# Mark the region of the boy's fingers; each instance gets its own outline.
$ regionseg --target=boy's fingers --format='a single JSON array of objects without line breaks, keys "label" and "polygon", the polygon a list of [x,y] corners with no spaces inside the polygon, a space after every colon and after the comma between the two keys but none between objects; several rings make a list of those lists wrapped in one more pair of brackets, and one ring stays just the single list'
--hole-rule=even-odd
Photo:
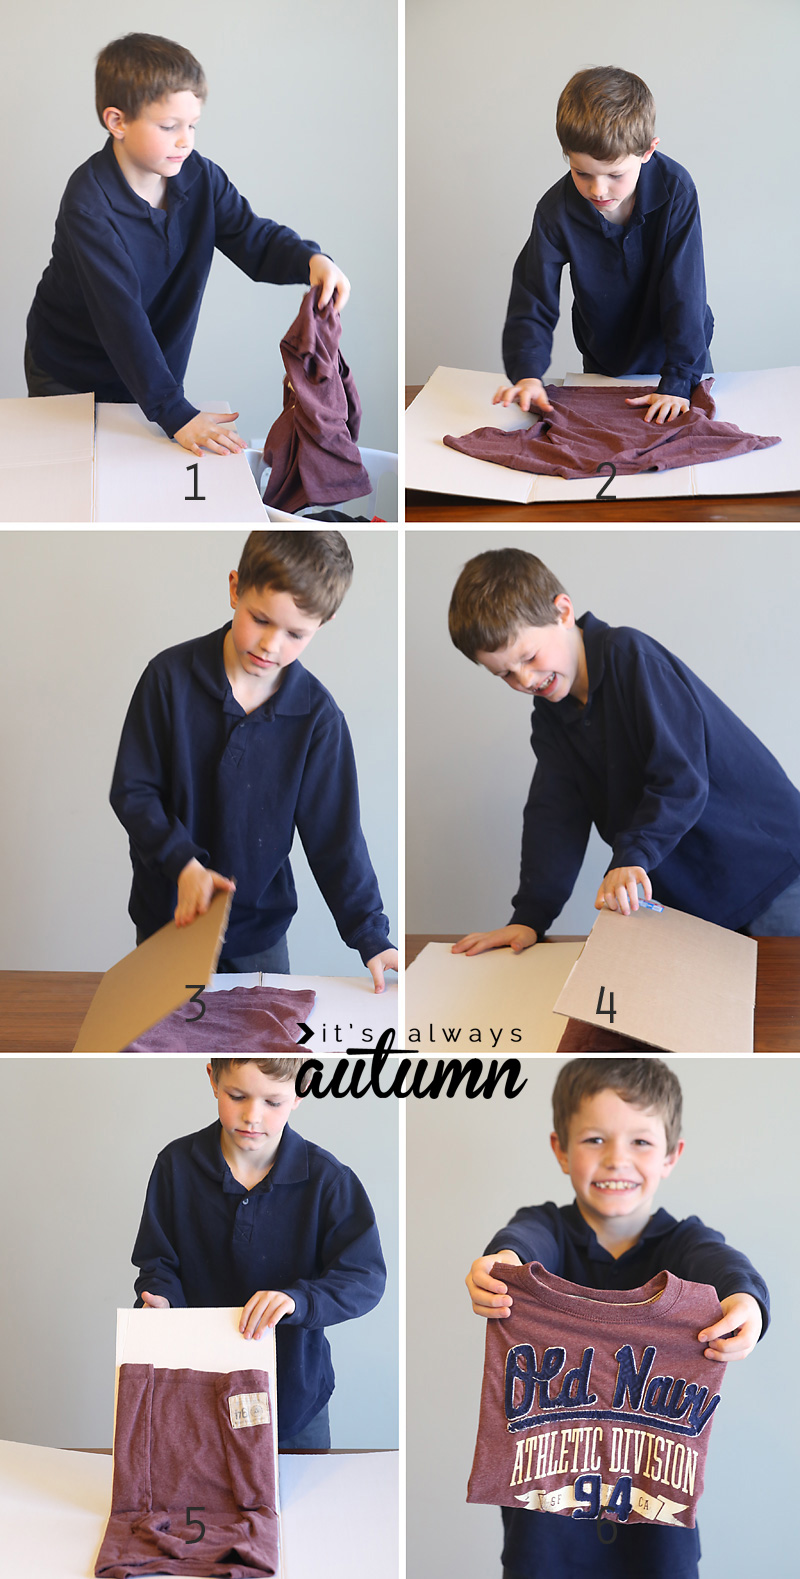
[{"label": "boy's fingers", "polygon": [[634,406],[650,403],[650,397],[646,395],[639,397],[627,397],[625,403]]},{"label": "boy's fingers", "polygon": [[648,874],[642,870],[642,875],[640,880],[643,888],[645,897],[648,901],[652,900],[652,886]]},{"label": "boy's fingers", "polygon": [[369,968],[373,979],[375,992],[380,993],[384,991],[385,983],[384,973],[382,963],[379,958],[370,962]]}]

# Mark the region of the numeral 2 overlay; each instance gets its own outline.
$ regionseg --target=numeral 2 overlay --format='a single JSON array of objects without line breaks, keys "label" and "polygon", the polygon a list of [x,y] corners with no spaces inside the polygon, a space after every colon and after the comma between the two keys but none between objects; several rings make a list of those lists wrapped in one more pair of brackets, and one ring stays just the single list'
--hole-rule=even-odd
[{"label": "numeral 2 overlay", "polygon": [[[616,468],[615,463],[609,462],[600,462],[596,468],[596,474],[600,475],[606,468],[610,468],[610,474],[608,478],[597,493],[596,497],[597,501],[606,495],[606,491],[610,486],[616,475]],[[616,496],[608,494],[607,496],[608,500],[615,500]]]},{"label": "numeral 2 overlay", "polygon": [[601,985],[600,989],[596,1011],[597,1016],[607,1014],[612,1025],[617,1011],[614,1008],[614,997],[613,990],[609,992],[609,1008],[603,1008],[603,998],[605,991],[605,987]]}]

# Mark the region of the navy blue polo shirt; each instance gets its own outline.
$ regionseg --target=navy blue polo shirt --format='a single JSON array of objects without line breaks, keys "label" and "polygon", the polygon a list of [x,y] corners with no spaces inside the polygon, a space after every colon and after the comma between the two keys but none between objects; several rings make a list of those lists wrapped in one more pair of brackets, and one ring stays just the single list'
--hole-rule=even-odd
[{"label": "navy blue polo shirt", "polygon": [[[275,1328],[280,1436],[285,1439],[296,1434],[322,1409],[333,1391],[334,1378],[329,1345],[322,1328],[363,1315],[377,1305],[385,1288],[386,1272],[373,1210],[361,1183],[348,1167],[286,1126],[272,1170],[250,1191],[234,1179],[220,1148],[221,1125],[216,1121],[201,1131],[175,1140],[159,1154],[152,1173],[131,1261],[141,1269],[135,1283],[138,1307],[142,1291],[165,1296],[173,1308],[241,1306],[258,1290],[282,1290],[295,1301],[295,1312],[282,1318]],[[257,1343],[249,1342],[250,1363],[257,1364]]]},{"label": "navy blue polo shirt", "polygon": [[525,377],[543,378],[550,362],[553,332],[559,316],[560,279],[563,267],[568,264],[574,297],[572,324],[575,340],[590,370],[614,377],[660,372],[659,391],[687,398],[705,372],[714,319],[707,303],[700,216],[696,189],[686,169],[658,151],[641,167],[632,215],[625,225],[612,225],[578,190],[570,173],[547,192],[536,208],[531,236],[516,261],[503,337],[503,360],[508,377],[515,383]]},{"label": "navy blue polo shirt", "polygon": [[288,855],[297,829],[312,871],[344,942],[359,952],[364,963],[389,946],[389,926],[361,827],[356,766],[347,722],[326,688],[296,660],[284,670],[278,692],[248,715],[234,697],[224,668],[223,645],[228,626],[165,651],[151,661],[135,690],[123,728],[111,789],[111,805],[128,833],[134,874],[128,914],[147,937],[173,918],[179,873],[192,857],[237,882],[223,953],[233,959],[263,951],[284,936],[298,904]]},{"label": "navy blue polo shirt", "polygon": [[572,695],[554,703],[540,697],[534,701],[531,742],[537,765],[524,814],[520,887],[514,899],[514,920],[544,933],[567,901],[581,868],[592,823],[613,852],[607,869],[637,864],[649,872],[655,900],[732,930],[743,928],[800,874],[800,794],[767,748],[682,661],[646,634],[630,628],[611,628],[588,612],[577,622],[583,633],[590,694],[584,707]]},{"label": "navy blue polo shirt", "polygon": [[204,291],[216,246],[254,281],[308,284],[310,257],[321,250],[315,241],[302,240],[293,230],[256,216],[220,167],[193,151],[167,183],[166,210],[154,208],[129,186],[114,154],[110,136],[104,147],[73,174],[64,193],[56,223],[51,259],[37,289],[26,327],[33,360],[45,373],[78,392],[94,391],[97,401],[136,404],[171,437],[198,412],[184,397],[183,384]]},{"label": "navy blue polo shirt", "polygon": [[[694,1216],[679,1222],[663,1209],[656,1210],[637,1243],[616,1260],[600,1243],[575,1203],[564,1208],[550,1202],[520,1209],[508,1225],[493,1236],[484,1253],[512,1249],[525,1264],[538,1260],[546,1270],[577,1284],[596,1289],[623,1290],[640,1287],[665,1269],[686,1280],[713,1285],[720,1300],[736,1293],[750,1293],[761,1306],[763,1318],[762,1336],[769,1322],[769,1294],[765,1283],[746,1256],[726,1244],[723,1236]],[[508,1573],[521,1579],[541,1579],[545,1574],[572,1579],[696,1579],[700,1552],[699,1529],[617,1525],[613,1544],[603,1544],[593,1522],[574,1521],[557,1514],[503,1508],[504,1541],[503,1562]]]}]

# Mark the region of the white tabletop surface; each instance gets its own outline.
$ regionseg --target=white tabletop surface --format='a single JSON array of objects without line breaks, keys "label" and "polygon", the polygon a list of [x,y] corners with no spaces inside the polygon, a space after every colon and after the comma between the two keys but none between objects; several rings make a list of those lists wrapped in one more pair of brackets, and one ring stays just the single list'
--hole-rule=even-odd
[{"label": "white tabletop surface", "polygon": [[[390,1453],[282,1455],[279,1460],[284,1579],[374,1579],[397,1579],[398,1454]],[[110,1506],[112,1478],[112,1457],[0,1441],[0,1549],[3,1573],[14,1579],[91,1579]]]}]

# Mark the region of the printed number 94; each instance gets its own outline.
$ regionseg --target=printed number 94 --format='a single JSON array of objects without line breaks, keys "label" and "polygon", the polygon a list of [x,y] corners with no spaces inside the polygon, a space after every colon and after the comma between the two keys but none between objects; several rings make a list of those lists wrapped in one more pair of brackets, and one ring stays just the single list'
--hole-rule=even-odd
[{"label": "printed number 94", "polygon": [[[575,1502],[588,1505],[577,1507],[572,1512],[572,1519],[599,1519],[602,1510],[601,1503],[602,1476],[593,1474],[579,1477],[574,1484]],[[619,1522],[626,1522],[631,1511],[631,1476],[621,1476],[612,1489],[606,1508],[607,1513],[616,1513]]]}]

